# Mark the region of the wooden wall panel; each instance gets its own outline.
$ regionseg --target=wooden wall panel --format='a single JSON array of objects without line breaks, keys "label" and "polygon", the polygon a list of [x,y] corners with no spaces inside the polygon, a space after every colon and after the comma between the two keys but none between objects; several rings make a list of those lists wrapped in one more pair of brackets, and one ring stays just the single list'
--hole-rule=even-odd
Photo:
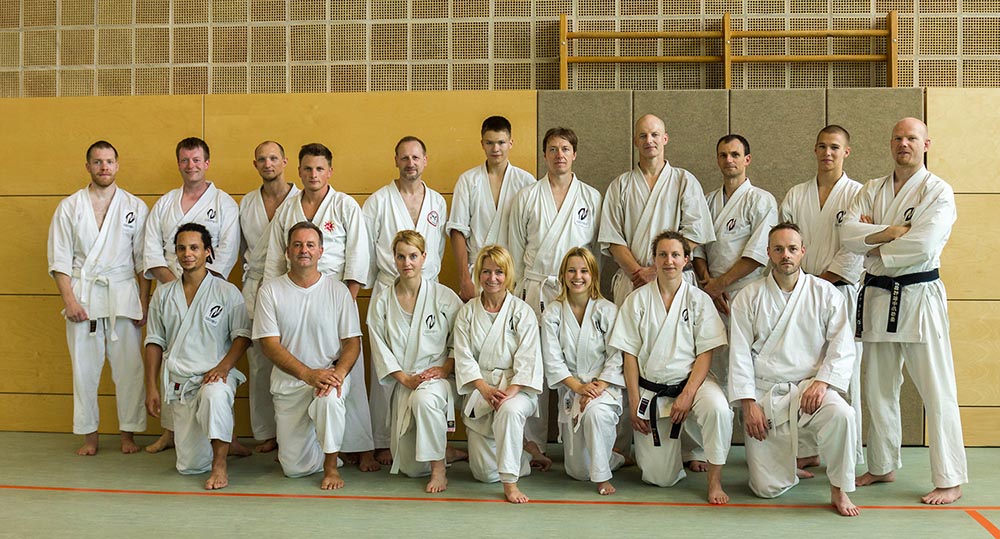
[{"label": "wooden wall panel", "polygon": [[1000,90],[993,88],[928,88],[926,97],[927,105],[927,121],[932,142],[927,158],[929,169],[951,183],[957,193],[1000,193],[1000,186],[995,173],[998,163],[997,153],[984,141],[995,141],[1000,133]]},{"label": "wooden wall panel", "polygon": [[394,166],[394,146],[401,136],[415,135],[427,144],[429,162],[424,177],[431,187],[441,192],[451,192],[459,174],[485,160],[480,143],[480,126],[485,117],[497,114],[507,117],[513,124],[515,144],[511,153],[511,161],[532,172],[535,143],[536,104],[534,91],[504,92],[443,92],[205,96],[205,138],[213,147],[213,176],[223,188],[242,194],[260,183],[252,164],[254,147],[263,140],[274,139],[284,145],[289,162],[285,177],[295,180],[298,148],[305,143],[320,142],[331,148],[334,156],[332,184],[340,191],[351,193],[370,193],[399,175]]},{"label": "wooden wall panel", "polygon": [[[750,142],[752,161],[746,173],[755,185],[771,192],[779,203],[791,186],[815,176],[816,167],[812,152],[816,134],[825,124],[825,90],[748,90],[730,92],[730,132],[743,135]],[[721,175],[716,167],[713,181],[701,180],[717,188],[722,183]]]},{"label": "wooden wall panel", "polygon": [[[633,136],[635,122],[644,114],[655,114],[664,120],[669,138],[665,153],[672,166],[689,169],[701,182],[706,193],[718,186],[720,177],[715,154],[715,145],[718,139],[729,132],[729,92],[725,90],[707,90],[703,91],[638,91],[634,93],[633,110]],[[632,147],[632,163],[638,163],[638,152]]]},{"label": "wooden wall panel", "polygon": [[[826,124],[839,124],[850,132],[852,153],[847,159],[845,169],[849,176],[861,182],[889,174],[892,170],[893,161],[889,151],[889,144],[892,128],[897,121],[908,116],[924,118],[923,90],[919,88],[885,89],[827,89],[827,113]],[[815,140],[817,129],[809,140],[810,149]],[[816,166],[813,160],[813,174]]]},{"label": "wooden wall panel", "polygon": [[1000,406],[1000,301],[950,301],[949,306],[951,338],[958,390],[959,404],[965,406]]},{"label": "wooden wall panel", "polygon": [[632,93],[625,91],[599,91],[588,92],[547,91],[538,93],[537,142],[536,146],[538,177],[543,176],[547,172],[541,146],[545,132],[552,127],[564,127],[572,129],[578,135],[579,143],[574,170],[579,178],[603,193],[614,178],[631,168],[632,106]]},{"label": "wooden wall panel", "polygon": [[956,202],[958,217],[949,240],[943,252],[941,262],[941,273],[945,283],[949,299],[990,300],[1000,299],[1000,285],[995,278],[996,267],[1000,267],[1000,251],[996,248],[985,248],[984,240],[991,241],[995,236],[994,231],[1000,230],[1000,213],[996,210],[1000,202],[1000,193],[996,194],[964,194],[956,195]]},{"label": "wooden wall panel", "polygon": [[115,145],[120,155],[119,181],[134,193],[162,193],[165,187],[178,181],[174,148],[181,138],[202,135],[202,96],[150,96],[146,97],[100,97],[45,99],[0,99],[0,112],[6,124],[0,135],[0,146],[17,148],[21,156],[15,178],[0,183],[0,195],[69,194],[88,181],[89,177],[85,170],[85,152],[91,143],[104,138]]},{"label": "wooden wall panel", "polygon": [[1000,407],[962,407],[960,411],[962,419],[962,423],[965,445],[969,447],[996,447],[1000,445]]}]

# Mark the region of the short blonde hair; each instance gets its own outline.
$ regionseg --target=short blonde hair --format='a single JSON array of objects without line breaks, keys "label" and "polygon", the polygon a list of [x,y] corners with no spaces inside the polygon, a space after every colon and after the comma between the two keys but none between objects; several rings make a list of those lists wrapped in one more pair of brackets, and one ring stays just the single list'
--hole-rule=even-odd
[{"label": "short blonde hair", "polygon": [[508,292],[513,292],[516,279],[513,260],[509,251],[505,248],[499,245],[494,244],[485,246],[480,250],[476,258],[474,269],[474,274],[476,278],[477,287],[480,273],[481,274],[485,260],[489,259],[499,267],[505,273],[505,285]]},{"label": "short blonde hair", "polygon": [[419,232],[409,229],[398,231],[392,242],[392,251],[395,255],[396,247],[400,242],[418,249],[421,253],[426,253],[426,245],[424,237]]},{"label": "short blonde hair", "polygon": [[575,257],[579,257],[583,259],[592,277],[589,293],[590,299],[599,299],[603,298],[600,289],[600,277],[599,268],[596,259],[590,250],[585,247],[576,247],[570,249],[565,255],[560,266],[559,274],[560,292],[556,299],[559,301],[564,301],[568,294],[568,288],[565,276],[569,263],[570,258]]}]

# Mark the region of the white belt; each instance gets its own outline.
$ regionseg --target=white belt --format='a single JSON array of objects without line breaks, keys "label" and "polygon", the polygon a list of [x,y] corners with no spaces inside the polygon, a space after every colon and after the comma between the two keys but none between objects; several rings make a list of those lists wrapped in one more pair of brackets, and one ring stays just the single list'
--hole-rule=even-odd
[{"label": "white belt", "polygon": [[538,282],[545,286],[553,286],[557,288],[559,287],[559,281],[558,276],[535,272],[527,269],[526,268],[524,278],[527,281]]},{"label": "white belt", "polygon": [[796,382],[775,382],[760,378],[756,378],[755,383],[756,388],[765,392],[761,406],[769,423],[768,427],[776,429],[785,423],[789,423],[790,431],[790,443],[792,454],[797,454],[798,448],[798,423],[801,401],[801,393]]},{"label": "white belt", "polygon": [[[477,419],[489,415],[493,410],[489,402],[485,400],[480,392],[476,389],[470,395],[462,412],[468,417]],[[488,384],[496,387],[502,391],[508,387],[515,371],[512,369],[494,369],[483,374],[483,380]]]},{"label": "white belt", "polygon": [[[81,284],[81,304],[88,305],[93,286],[96,285],[102,286],[106,289],[108,313],[111,341],[118,341],[116,330],[117,307],[114,295],[111,290],[111,284],[117,284],[124,283],[135,279],[135,274],[130,270],[126,270],[94,277],[89,276],[82,268],[74,271],[72,277],[79,280]],[[63,314],[65,317],[65,310]]]}]

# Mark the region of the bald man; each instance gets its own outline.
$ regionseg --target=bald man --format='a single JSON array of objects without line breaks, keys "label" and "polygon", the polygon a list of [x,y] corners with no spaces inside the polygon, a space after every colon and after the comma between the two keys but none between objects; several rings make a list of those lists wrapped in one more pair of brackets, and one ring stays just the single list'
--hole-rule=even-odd
[{"label": "bald man", "polygon": [[868,448],[868,472],[857,478],[858,487],[895,480],[895,470],[902,466],[899,394],[904,364],[920,394],[926,409],[933,490],[921,499],[922,503],[936,505],[952,503],[962,496],[961,485],[969,482],[950,342],[945,288],[939,277],[940,256],[956,219],[955,198],[951,186],[925,168],[924,157],[931,144],[926,125],[916,118],[905,118],[895,125],[889,145],[896,165],[892,175],[869,181],[857,195],[844,221],[842,236],[844,247],[863,256],[866,273],[858,298],[859,308],[856,336],[864,342],[865,387],[864,396],[871,414]]}]

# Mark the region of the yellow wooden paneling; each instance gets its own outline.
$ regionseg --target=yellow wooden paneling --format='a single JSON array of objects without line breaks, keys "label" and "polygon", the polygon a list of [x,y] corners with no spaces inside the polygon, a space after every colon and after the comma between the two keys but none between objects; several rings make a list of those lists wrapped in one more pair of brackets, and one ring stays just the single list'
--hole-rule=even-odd
[{"label": "yellow wooden paneling", "polygon": [[[953,301],[948,303],[951,322],[951,335],[958,391],[959,404],[965,406],[1000,406],[1000,301]],[[996,420],[1000,423],[1000,415]]]},{"label": "yellow wooden paneling", "polygon": [[174,151],[177,142],[183,138],[202,135],[202,96],[150,96],[146,97],[100,97],[45,99],[0,99],[0,114],[4,119],[4,128],[0,133],[0,146],[18,150],[19,165],[9,178],[0,183],[0,195],[69,194],[88,181],[89,177],[85,169],[85,150],[96,140],[104,139],[115,145],[120,155],[119,180],[125,188],[136,193],[162,193],[170,186],[179,182]]},{"label": "yellow wooden paneling", "polygon": [[995,447],[1000,446],[1000,407],[962,407],[960,411],[962,419],[962,425],[965,445],[971,447],[977,447],[990,446]]},{"label": "yellow wooden paneling", "polygon": [[995,279],[996,268],[1000,266],[1000,250],[990,243],[995,243],[995,231],[1000,230],[1000,212],[996,211],[1000,203],[1000,194],[961,194],[956,196],[958,218],[941,258],[941,271],[950,299],[994,300],[1000,299],[1000,282]]},{"label": "yellow wooden paneling", "polygon": [[997,155],[983,142],[994,140],[1000,135],[1000,88],[927,88],[926,103],[927,121],[932,142],[928,155],[928,164],[930,169],[951,183],[956,192],[995,193],[1000,191],[1000,183],[996,179]]},{"label": "yellow wooden paneling", "polygon": [[52,216],[61,197],[0,197],[0,224],[7,232],[7,248],[0,250],[0,294],[56,294],[57,290],[54,281],[48,274],[47,251],[47,235]]},{"label": "yellow wooden paneling", "polygon": [[330,147],[334,155],[332,184],[339,190],[352,193],[370,193],[399,174],[394,165],[394,146],[401,137],[412,134],[427,143],[429,163],[424,176],[429,185],[440,192],[451,192],[458,174],[484,160],[480,142],[480,125],[487,116],[498,114],[506,116],[513,124],[515,143],[511,153],[513,162],[533,173],[536,150],[536,95],[534,91],[491,92],[447,92],[256,95],[213,95],[205,97],[205,133],[213,154],[211,176],[223,187],[234,192],[244,192],[258,183],[256,171],[252,167],[254,147],[263,140],[276,140],[284,146],[289,160],[287,176],[295,178],[298,148],[305,143],[320,142]]}]

